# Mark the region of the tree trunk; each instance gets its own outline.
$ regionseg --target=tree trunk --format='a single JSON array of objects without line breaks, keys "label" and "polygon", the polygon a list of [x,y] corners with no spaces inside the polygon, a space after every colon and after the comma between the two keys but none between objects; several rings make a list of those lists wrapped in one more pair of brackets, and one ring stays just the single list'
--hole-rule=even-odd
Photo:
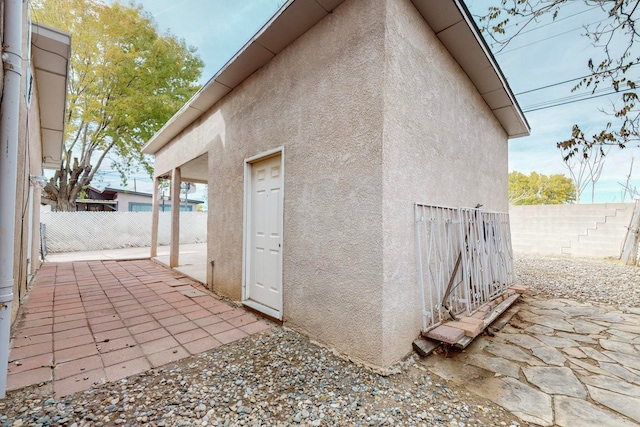
[{"label": "tree trunk", "polygon": [[63,198],[62,199],[58,199],[53,206],[57,212],[75,212],[76,210],[76,201],[74,200],[70,200]]},{"label": "tree trunk", "polygon": [[60,212],[72,212],[76,211],[76,196],[78,192],[67,183],[62,180],[59,180],[59,188],[55,184],[56,178],[52,178],[48,184],[46,185],[42,194],[42,204],[51,205],[54,210]]},{"label": "tree trunk", "polygon": [[640,226],[640,201],[636,201],[634,211],[623,246],[621,257],[621,260],[627,265],[637,265],[638,261],[638,250]]}]

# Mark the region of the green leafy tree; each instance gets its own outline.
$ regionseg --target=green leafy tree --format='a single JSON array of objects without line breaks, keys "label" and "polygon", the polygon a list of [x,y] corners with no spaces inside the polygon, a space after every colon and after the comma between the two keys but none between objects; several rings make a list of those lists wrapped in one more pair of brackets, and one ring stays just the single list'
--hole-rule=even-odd
[{"label": "green leafy tree", "polygon": [[105,159],[111,159],[124,183],[129,172],[142,166],[152,173],[152,167],[140,151],[141,146],[183,105],[198,88],[197,81],[200,77],[203,64],[193,48],[169,34],[159,34],[151,16],[140,7],[115,3],[110,6],[99,0],[31,0],[32,20],[66,31],[72,35],[72,55],[70,66],[63,161],[43,190],[43,202],[60,211],[74,211],[76,199],[81,191],[88,186]]},{"label": "green leafy tree", "polygon": [[512,171],[509,175],[508,179],[509,199],[510,204],[515,205],[563,204],[576,202],[576,190],[571,179],[561,174],[556,174],[547,176],[533,171],[529,176],[517,171]]},{"label": "green leafy tree", "polygon": [[[562,7],[570,3],[583,3],[586,8],[598,8],[601,12],[601,20],[592,25],[585,26],[584,35],[590,38],[595,48],[593,57],[584,59],[590,74],[573,87],[573,91],[586,90],[593,93],[601,86],[610,86],[613,93],[619,94],[619,100],[608,109],[602,109],[611,119],[601,130],[592,135],[586,134],[578,124],[573,125],[570,136],[567,140],[558,142],[557,146],[562,152],[565,159],[574,156],[590,157],[592,150],[601,150],[602,146],[616,145],[623,148],[629,144],[640,140],[640,110],[637,105],[638,99],[637,85],[629,76],[631,67],[640,62],[640,56],[634,46],[640,39],[639,28],[636,21],[640,12],[640,0],[496,0],[484,16],[478,17],[483,30],[491,38],[499,51],[528,28],[534,26],[547,16],[554,20],[563,14]],[[515,31],[507,30],[508,24],[513,20],[519,22]]]}]

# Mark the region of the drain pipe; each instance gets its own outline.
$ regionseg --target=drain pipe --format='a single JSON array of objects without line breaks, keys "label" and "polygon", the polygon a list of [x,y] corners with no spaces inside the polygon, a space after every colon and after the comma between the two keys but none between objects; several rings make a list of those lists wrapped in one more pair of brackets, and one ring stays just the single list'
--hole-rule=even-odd
[{"label": "drain pipe", "polygon": [[2,60],[4,75],[2,98],[0,109],[0,178],[0,248],[0,398],[5,398],[6,392],[8,363],[14,280],[14,243],[17,185],[17,152],[19,133],[19,123],[21,76],[23,17],[23,0],[4,0],[4,30]]}]

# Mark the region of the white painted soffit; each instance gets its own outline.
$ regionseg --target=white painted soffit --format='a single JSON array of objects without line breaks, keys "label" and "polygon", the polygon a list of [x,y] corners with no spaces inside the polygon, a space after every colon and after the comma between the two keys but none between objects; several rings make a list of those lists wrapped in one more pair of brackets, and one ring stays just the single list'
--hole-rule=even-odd
[{"label": "white painted soffit", "polygon": [[498,64],[477,27],[470,13],[462,0],[412,0],[412,2],[440,40],[471,80],[506,132],[509,138],[527,136],[530,132],[530,127]]},{"label": "white painted soffit", "polygon": [[[288,0],[280,9],[241,50],[189,100],[141,149],[144,154],[154,154],[247,78],[341,4],[345,0]],[[529,126],[495,61],[463,5],[456,0],[411,0],[476,86],[510,137],[529,135]]]},{"label": "white painted soffit", "polygon": [[43,168],[59,168],[61,163],[64,140],[64,130],[69,62],[71,51],[71,36],[58,30],[39,24],[32,24],[31,45],[34,75],[34,82],[37,88],[37,100],[39,107],[42,144]]}]

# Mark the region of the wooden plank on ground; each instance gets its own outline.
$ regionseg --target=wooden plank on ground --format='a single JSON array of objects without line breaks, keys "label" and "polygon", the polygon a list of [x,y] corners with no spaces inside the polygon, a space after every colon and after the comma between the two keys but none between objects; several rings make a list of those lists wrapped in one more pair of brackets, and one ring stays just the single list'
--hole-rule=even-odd
[{"label": "wooden plank on ground", "polygon": [[[484,326],[483,330],[485,329],[492,323],[514,303],[520,296],[520,294],[515,294],[507,298],[493,309],[491,311],[486,319],[484,319]],[[466,348],[473,340],[476,337],[469,337],[465,336],[453,344],[456,347],[462,349]]]},{"label": "wooden plank on ground", "polygon": [[454,345],[456,348],[463,349],[467,347],[473,340],[474,338],[466,336],[462,338],[457,342]]},{"label": "wooden plank on ground", "polygon": [[520,296],[520,294],[516,294],[507,298],[502,302],[495,307],[490,313],[489,317],[485,318],[484,322],[485,328],[495,321],[498,317],[512,305]]},{"label": "wooden plank on ground", "polygon": [[413,348],[421,357],[425,357],[432,353],[441,343],[433,340],[419,338],[413,341]]},{"label": "wooden plank on ground", "polygon": [[505,325],[509,323],[515,314],[517,314],[521,307],[512,306],[501,315],[495,322],[490,325],[491,330],[496,332],[501,330]]}]

